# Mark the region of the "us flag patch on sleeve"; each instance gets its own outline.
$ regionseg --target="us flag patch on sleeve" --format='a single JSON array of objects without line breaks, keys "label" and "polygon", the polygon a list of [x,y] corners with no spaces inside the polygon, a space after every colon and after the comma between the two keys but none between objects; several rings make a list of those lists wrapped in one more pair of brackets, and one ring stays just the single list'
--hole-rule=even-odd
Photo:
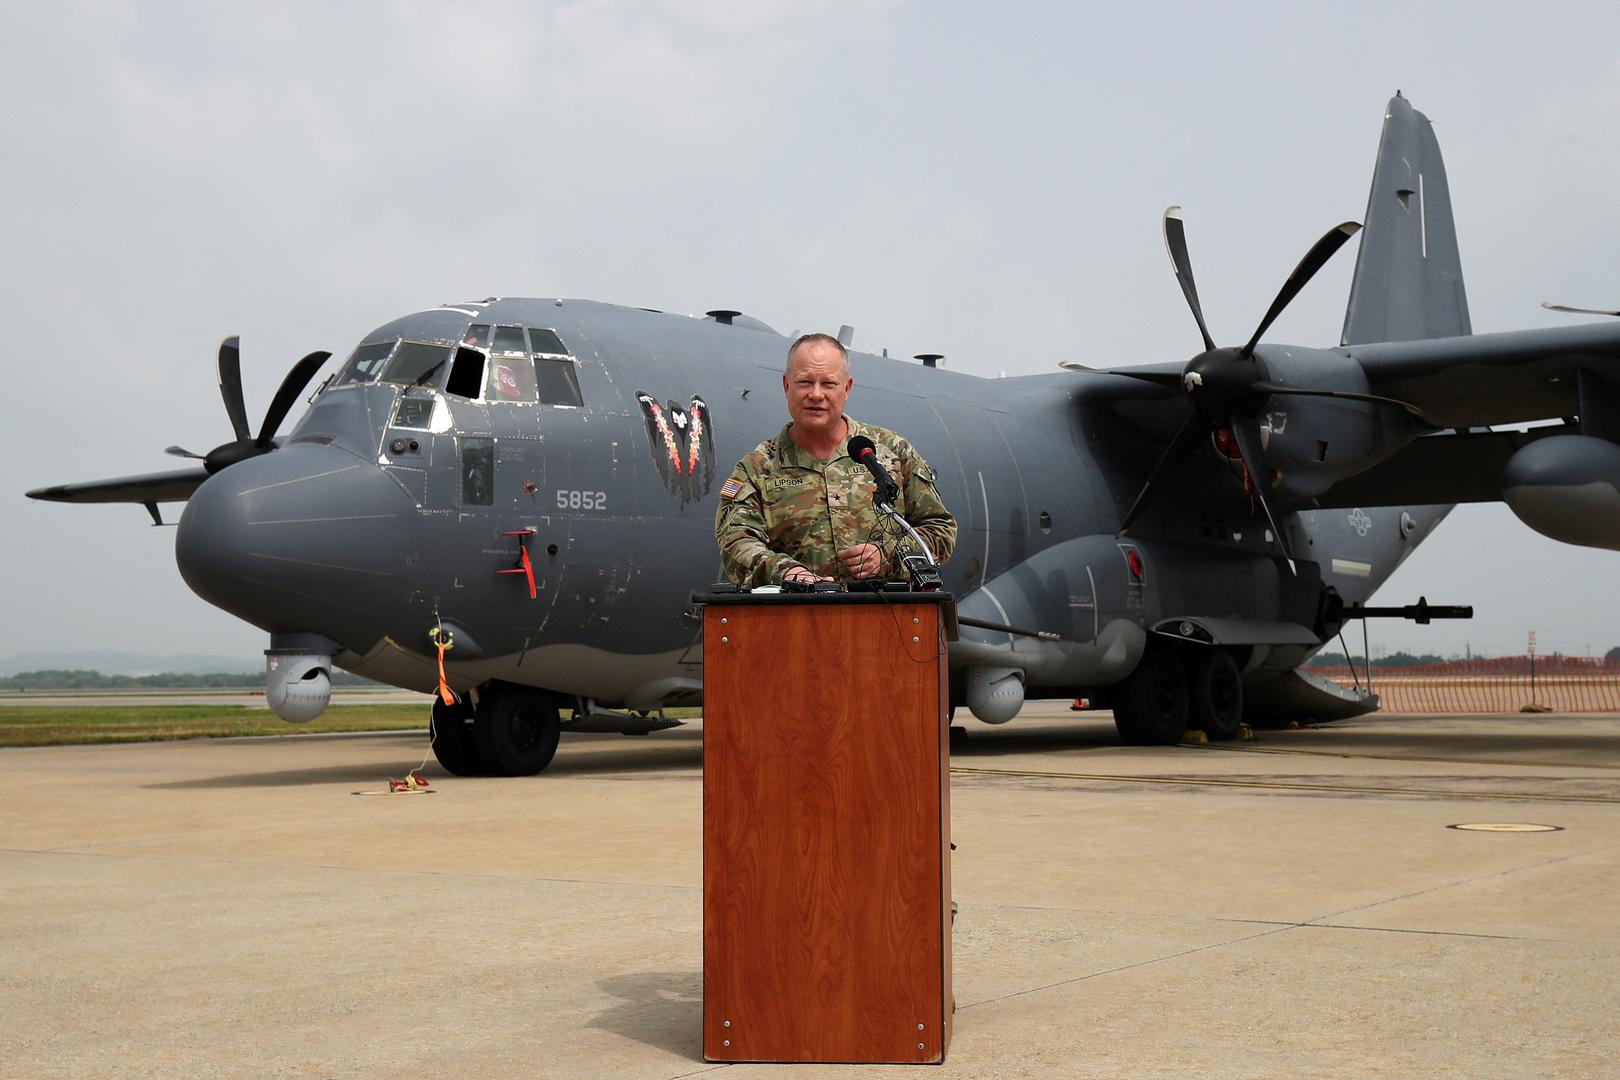
[{"label": "us flag patch on sleeve", "polygon": [[743,482],[735,478],[729,478],[722,486],[720,493],[721,497],[726,498],[734,498],[743,487]]}]

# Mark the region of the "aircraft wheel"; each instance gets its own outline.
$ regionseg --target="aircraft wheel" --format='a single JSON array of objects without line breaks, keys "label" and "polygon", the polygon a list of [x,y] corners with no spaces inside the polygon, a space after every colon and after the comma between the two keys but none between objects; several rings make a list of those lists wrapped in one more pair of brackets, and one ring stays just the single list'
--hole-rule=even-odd
[{"label": "aircraft wheel", "polygon": [[430,729],[433,753],[441,766],[453,776],[477,776],[483,771],[474,740],[472,721],[474,714],[471,704],[460,700],[454,706],[446,706],[441,699],[436,698],[433,703]]},{"label": "aircraft wheel", "polygon": [[1191,722],[1214,740],[1229,740],[1236,737],[1240,729],[1243,716],[1243,688],[1236,663],[1227,650],[1217,647],[1200,649],[1189,669],[1189,711]]},{"label": "aircraft wheel", "polygon": [[473,729],[478,754],[488,774],[503,776],[525,776],[539,774],[550,764],[558,746],[560,735],[560,713],[555,701],[544,692],[527,688],[498,684],[490,687],[482,697]]},{"label": "aircraft wheel", "polygon": [[1131,675],[1122,683],[1113,700],[1116,727],[1122,740],[1131,745],[1169,745],[1180,741],[1186,729],[1188,710],[1188,692],[1186,675],[1177,657],[1165,649],[1149,649]]}]

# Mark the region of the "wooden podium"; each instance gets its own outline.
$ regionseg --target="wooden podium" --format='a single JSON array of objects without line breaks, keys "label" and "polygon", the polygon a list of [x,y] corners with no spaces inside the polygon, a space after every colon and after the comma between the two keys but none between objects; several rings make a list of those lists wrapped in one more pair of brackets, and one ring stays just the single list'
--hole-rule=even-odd
[{"label": "wooden podium", "polygon": [[703,1042],[706,1061],[927,1063],[942,1061],[951,1036],[950,890],[946,642],[951,600],[944,593],[701,595],[704,606],[704,955]]}]

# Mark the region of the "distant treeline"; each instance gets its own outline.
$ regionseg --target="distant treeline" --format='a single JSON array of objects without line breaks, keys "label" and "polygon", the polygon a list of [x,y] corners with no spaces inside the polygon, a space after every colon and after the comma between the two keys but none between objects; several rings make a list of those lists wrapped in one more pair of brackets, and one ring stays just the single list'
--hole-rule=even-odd
[{"label": "distant treeline", "polygon": [[[137,676],[125,675],[105,675],[97,671],[81,670],[42,670],[17,673],[12,676],[0,677],[0,691],[158,689],[263,689],[265,675],[261,672],[229,674],[205,674],[161,673]],[[331,674],[333,685],[341,687],[374,687],[384,685],[334,668]]]},{"label": "distant treeline", "polygon": [[[1372,658],[1371,667],[1413,667],[1455,663],[1464,659],[1456,656],[1445,657],[1432,654],[1412,654],[1402,651]],[[1322,652],[1307,661],[1306,666],[1342,667],[1351,666],[1342,652]],[[1570,657],[1553,654],[1537,657],[1537,664],[1549,666],[1565,665],[1576,666],[1590,666],[1594,658]],[[1609,650],[1604,659],[1610,662],[1620,661],[1620,645]],[[1472,655],[1471,660],[1478,662],[1487,662],[1493,658]],[[1354,666],[1363,666],[1365,658],[1358,656],[1353,658]],[[1519,658],[1515,657],[1495,658],[1506,661]]]},{"label": "distant treeline", "polygon": [[[1442,656],[1431,654],[1412,654],[1405,652],[1396,652],[1380,656],[1374,656],[1371,661],[1372,666],[1383,667],[1399,667],[1420,666],[1447,663],[1459,658]],[[1306,666],[1322,666],[1341,667],[1350,666],[1344,654],[1339,652],[1321,652],[1308,660]],[[1357,656],[1352,659],[1356,667],[1361,667],[1365,661],[1363,657]]]}]

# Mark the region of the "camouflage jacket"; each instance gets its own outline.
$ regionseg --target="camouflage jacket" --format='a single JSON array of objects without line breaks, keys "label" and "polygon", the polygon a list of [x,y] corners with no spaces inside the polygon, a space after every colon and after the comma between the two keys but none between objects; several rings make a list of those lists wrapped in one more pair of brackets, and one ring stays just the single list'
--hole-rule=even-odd
[{"label": "camouflage jacket", "polygon": [[[716,517],[716,535],[726,576],[744,586],[780,583],[791,568],[802,565],[820,576],[846,579],[850,576],[836,556],[838,550],[866,542],[876,543],[891,559],[901,542],[910,540],[900,528],[874,507],[876,484],[870,472],[842,451],[830,461],[820,461],[803,452],[788,436],[789,424],[742,459],[721,488]],[[924,540],[936,562],[944,563],[954,548],[958,526],[940,498],[932,469],[904,438],[891,431],[847,418],[849,438],[862,434],[873,441],[878,459],[900,487],[895,506]],[[883,572],[890,575],[899,569],[890,561]]]}]

